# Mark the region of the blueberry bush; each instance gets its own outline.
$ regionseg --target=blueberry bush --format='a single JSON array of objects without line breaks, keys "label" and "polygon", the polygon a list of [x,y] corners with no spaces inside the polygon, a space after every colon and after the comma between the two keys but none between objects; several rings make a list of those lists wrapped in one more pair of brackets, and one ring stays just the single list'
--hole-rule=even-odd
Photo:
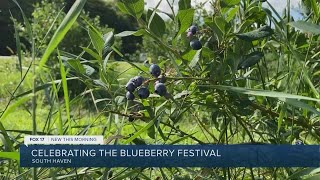
[{"label": "blueberry bush", "polygon": [[[146,10],[144,0],[119,0],[116,5],[121,12],[135,19],[139,25],[138,30],[128,30],[118,33],[104,32],[87,21],[87,32],[90,39],[79,55],[61,51],[58,46],[79,15],[86,1],[77,0],[52,36],[39,60],[34,57],[30,67],[34,67],[35,80],[33,90],[13,96],[7,107],[0,116],[0,130],[4,138],[1,148],[7,151],[16,152],[23,140],[21,137],[29,132],[22,132],[16,137],[1,124],[7,113],[25,102],[32,100],[32,110],[36,110],[37,94],[44,89],[49,90],[48,97],[50,112],[45,126],[41,130],[37,125],[38,120],[34,114],[33,129],[29,134],[87,134],[104,135],[107,144],[242,144],[295,144],[299,145],[318,144],[320,140],[319,116],[320,112],[319,77],[320,7],[316,1],[310,1],[310,14],[303,20],[295,21],[288,10],[281,16],[267,1],[257,0],[226,0],[208,1],[213,11],[202,13],[193,7],[190,0],[178,0],[178,11],[169,3],[173,12],[168,15],[169,19],[163,19],[157,7]],[[72,179],[86,178],[109,179],[298,179],[319,177],[319,169],[315,168],[114,168],[55,168],[21,169],[13,158],[2,162],[5,170],[11,169],[8,177]],[[115,39],[129,36],[140,36],[158,49],[147,47],[143,50],[155,52],[144,63],[132,62],[114,45]],[[84,91],[76,97],[70,98],[68,83],[72,80],[82,81],[86,87]],[[51,79],[53,72],[46,66],[53,53],[57,54],[52,58],[59,63],[61,79]],[[83,123],[80,119],[88,115],[96,117],[91,121]],[[121,62],[114,62],[114,55],[121,56]],[[56,95],[60,88],[63,92],[63,97]]]}]

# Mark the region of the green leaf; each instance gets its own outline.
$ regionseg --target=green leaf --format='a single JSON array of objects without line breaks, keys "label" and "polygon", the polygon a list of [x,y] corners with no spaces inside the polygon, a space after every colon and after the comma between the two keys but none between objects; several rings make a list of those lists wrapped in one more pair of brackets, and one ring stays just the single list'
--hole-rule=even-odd
[{"label": "green leaf", "polygon": [[113,51],[117,53],[120,57],[124,57],[124,55],[119,51],[121,50],[119,50],[114,46],[112,46]]},{"label": "green leaf", "polygon": [[224,34],[226,33],[227,24],[226,20],[222,17],[220,16],[216,16],[214,19],[215,24],[216,24],[220,31]]},{"label": "green leaf", "polygon": [[237,6],[233,8],[228,12],[228,15],[226,19],[227,22],[229,22],[234,19],[234,18],[238,12],[240,8],[238,7],[240,6]]},{"label": "green leaf", "polygon": [[[57,127],[59,134],[59,135],[63,135],[64,133],[63,123],[62,118],[62,109],[60,103],[57,103],[57,115],[55,119],[58,123],[57,122]],[[59,91],[56,85],[56,83],[53,78],[54,77],[50,76],[52,81],[51,83],[52,83],[53,96],[54,97],[57,99],[59,99],[58,97],[58,93]],[[61,79],[59,83],[62,81]]]},{"label": "green leaf", "polygon": [[260,59],[264,57],[264,54],[262,52],[256,51],[251,53],[250,54],[245,56],[243,61],[240,62],[238,66],[238,69],[245,69],[251,67],[256,64],[260,61]]},{"label": "green leaf", "polygon": [[46,63],[49,57],[54,50],[62,40],[66,34],[70,29],[80,14],[86,2],[86,0],[76,0],[61,23],[58,28],[55,32],[50,41],[44,54],[43,55],[39,64],[39,68],[42,68]]},{"label": "green leaf", "polygon": [[104,34],[103,38],[104,42],[104,48],[109,47],[111,47],[114,43],[114,33],[111,31],[109,32],[105,34]]},{"label": "green leaf", "polygon": [[143,100],[142,103],[144,107],[145,110],[147,110],[147,114],[144,115],[147,117],[149,117],[154,118],[155,116],[153,109],[149,102],[147,100]]},{"label": "green leaf", "polygon": [[320,178],[320,174],[314,174],[314,175],[306,177],[305,180],[319,180]]},{"label": "green leaf", "polygon": [[279,114],[278,122],[278,126],[277,133],[279,133],[283,122],[283,120],[285,116],[287,107],[286,104],[284,104],[281,106],[281,110]]},{"label": "green leaf", "polygon": [[66,62],[76,71],[82,74],[86,71],[85,70],[82,64],[81,64],[79,59],[71,59]]},{"label": "green leaf", "polygon": [[286,98],[300,100],[308,100],[313,101],[320,102],[320,99],[317,99],[309,97],[291,94],[281,92],[271,91],[256,89],[249,89],[241,87],[237,87],[220,85],[197,85],[200,87],[208,87],[222,90],[231,91],[242,94],[252,95],[257,96],[271,97],[281,99],[279,100],[283,100],[283,98]]},{"label": "green leaf", "polygon": [[163,36],[163,33],[164,35],[166,29],[166,25],[163,19],[162,19],[155,11],[153,15],[153,11],[149,9],[147,13],[147,18],[148,16],[149,22],[148,27],[151,31],[153,33],[159,37]]},{"label": "green leaf", "polygon": [[81,47],[82,49],[93,57],[98,60],[101,60],[102,59],[101,56],[92,50],[88,48],[84,47]]},{"label": "green leaf", "polygon": [[71,123],[70,106],[69,96],[67,80],[66,76],[67,77],[66,73],[65,68],[63,65],[61,57],[59,53],[59,50],[58,52],[58,57],[60,65],[60,69],[62,84],[64,95],[65,104],[66,108],[66,112],[68,121],[68,126],[69,126],[68,128],[69,132],[68,130],[69,136],[71,133]]},{"label": "green leaf", "polygon": [[18,100],[13,104],[7,108],[5,112],[2,113],[0,118],[0,122],[4,120],[2,119],[5,119],[10,113],[14,112],[16,108],[25,103],[33,96],[29,95],[31,96],[26,96],[21,98]]},{"label": "green leaf", "polygon": [[155,139],[156,138],[155,133],[156,135],[155,130],[155,125],[151,126],[148,130],[148,133],[147,133],[150,138]]},{"label": "green leaf", "polygon": [[179,26],[179,33],[178,31],[177,36],[181,35],[184,32],[192,25],[193,21],[194,14],[195,10],[193,9],[187,9],[185,10],[179,10],[177,17],[178,18]]},{"label": "green leaf", "polygon": [[[53,85],[51,84],[60,84],[61,82],[61,80],[54,80],[54,81],[43,84],[36,87],[35,88],[35,92],[37,92],[41,90],[43,90],[51,86]],[[32,89],[27,91],[26,91],[20,94],[15,96],[15,99],[19,98],[32,93],[33,90]],[[75,80],[80,78],[77,77],[73,77],[71,78],[67,78],[67,80]]]},{"label": "green leaf", "polygon": [[185,54],[182,54],[182,57],[183,59],[188,61],[191,62],[195,55],[197,51],[195,50],[189,49],[191,50],[189,50],[183,53]]},{"label": "green leaf", "polygon": [[252,41],[267,37],[272,35],[273,33],[273,29],[272,31],[271,27],[267,26],[262,26],[262,27],[252,31],[246,33],[238,34],[236,36],[241,39],[247,41]]},{"label": "green leaf", "polygon": [[189,65],[190,69],[191,68],[195,67],[198,62],[200,59],[201,54],[201,50],[202,49],[198,50],[197,51]]},{"label": "green leaf", "polygon": [[117,37],[125,37],[133,35],[136,36],[140,36],[144,35],[145,31],[144,29],[141,29],[137,31],[124,31],[115,35]]},{"label": "green leaf", "polygon": [[111,51],[112,51],[115,39],[113,31],[112,31],[108,32],[109,33],[103,35],[104,45],[103,51],[102,53],[103,57],[105,54],[110,52]]},{"label": "green leaf", "polygon": [[149,128],[153,126],[157,119],[158,118],[154,118],[153,120],[149,122],[146,126],[141,129],[136,133],[124,142],[124,144],[128,144],[138,137],[139,136],[144,132],[148,130]]},{"label": "green leaf", "polygon": [[210,18],[205,18],[205,24],[211,28],[211,29],[217,37],[220,43],[223,39],[223,35],[224,33],[220,30],[215,21]]},{"label": "green leaf", "polygon": [[202,56],[206,58],[211,59],[215,58],[215,54],[214,51],[207,47],[202,47],[201,51],[202,49]]},{"label": "green leaf", "polygon": [[91,29],[89,29],[88,32],[92,43],[96,50],[101,57],[102,53],[102,52],[104,48],[104,41],[102,36],[101,36],[93,30]]},{"label": "green leaf", "polygon": [[[33,37],[32,27],[28,19],[23,10],[19,4],[16,0],[12,0],[18,7],[19,8],[23,18],[26,28],[28,35],[30,39],[30,41]],[[34,44],[34,41],[33,42]]]},{"label": "green leaf", "polygon": [[15,160],[20,161],[20,153],[18,152],[0,152],[0,157],[2,158],[6,158]]},{"label": "green leaf", "polygon": [[7,132],[2,123],[2,122],[10,113],[14,112],[16,108],[23,104],[24,104],[30,99],[34,96],[30,95],[21,98],[13,104],[6,109],[0,116],[0,130],[4,138],[5,142],[3,142],[3,144],[7,144],[7,150],[11,151],[15,150],[13,148],[13,145]]},{"label": "green leaf", "polygon": [[138,19],[142,16],[144,9],[144,0],[119,0],[117,4],[119,9],[123,12],[123,13],[128,14],[132,16],[137,18]]},{"label": "green leaf", "polygon": [[313,23],[309,22],[302,21],[300,20],[301,21],[290,22],[289,25],[296,28],[300,30],[308,33],[312,33],[316,35],[319,34],[320,34],[320,25],[317,25]]},{"label": "green leaf", "polygon": [[111,55],[113,51],[111,51],[105,58],[103,64],[103,71],[107,72],[106,71],[106,68],[108,60],[109,60]]},{"label": "green leaf", "polygon": [[306,72],[304,72],[303,76],[306,83],[309,85],[311,90],[315,96],[315,97],[320,99],[320,95],[316,88],[316,86],[315,86]]},{"label": "green leaf", "polygon": [[[14,24],[14,32],[15,32],[14,34],[16,41],[17,54],[19,63],[19,69],[21,77],[22,77],[22,61],[21,46],[20,39],[18,30],[17,25],[15,20],[13,20]],[[12,15],[11,17],[13,18]]]},{"label": "green leaf", "polygon": [[238,5],[240,2],[240,0],[223,0],[219,3],[221,3],[221,7],[230,7],[236,5]]},{"label": "green leaf", "polygon": [[305,109],[309,111],[314,113],[315,114],[320,115],[320,112],[316,109],[313,107],[301,101],[300,101],[293,99],[284,98],[280,98],[278,99],[286,103],[296,107],[298,108]]},{"label": "green leaf", "polygon": [[303,169],[298,171],[294,173],[289,177],[287,178],[290,179],[295,179],[299,178],[303,176],[315,174],[320,172],[320,168],[305,168]]},{"label": "green leaf", "polygon": [[179,0],[178,4],[179,10],[181,10],[190,9],[191,7],[191,0]]},{"label": "green leaf", "polygon": [[311,1],[311,5],[313,12],[314,10],[315,16],[316,17],[320,18],[319,17],[319,6],[316,1],[317,0],[309,0]]},{"label": "green leaf", "polygon": [[91,76],[95,71],[95,69],[88,65],[83,65],[83,66],[85,70],[86,75]]}]

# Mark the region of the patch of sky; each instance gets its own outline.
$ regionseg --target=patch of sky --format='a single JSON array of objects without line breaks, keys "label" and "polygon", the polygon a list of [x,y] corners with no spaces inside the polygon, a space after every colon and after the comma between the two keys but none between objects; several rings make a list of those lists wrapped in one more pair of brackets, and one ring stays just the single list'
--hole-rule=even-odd
[{"label": "patch of sky", "polygon": [[[162,0],[158,8],[159,11],[164,13],[160,14],[165,20],[170,18],[164,14],[166,13],[170,14],[174,13],[177,13],[178,9],[178,0]],[[291,14],[295,21],[296,20],[300,20],[304,18],[305,18],[305,11],[303,6],[301,2],[301,0],[290,0],[290,6]],[[274,8],[277,12],[278,14],[283,15],[284,12],[287,7],[287,0],[268,0],[268,1]],[[210,5],[211,0],[191,0],[192,6],[196,6],[198,4],[202,4],[202,7],[206,10],[210,12],[211,11],[212,13],[212,8],[211,3]],[[154,8],[161,1],[159,0],[145,0],[147,9],[148,8]],[[267,3],[264,2],[262,6],[271,10]],[[170,8],[170,4],[174,8],[172,9]]]}]

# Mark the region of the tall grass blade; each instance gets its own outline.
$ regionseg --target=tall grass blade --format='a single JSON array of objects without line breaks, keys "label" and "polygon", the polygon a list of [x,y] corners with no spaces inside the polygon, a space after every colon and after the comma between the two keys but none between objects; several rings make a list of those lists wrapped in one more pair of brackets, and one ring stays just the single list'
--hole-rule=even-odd
[{"label": "tall grass blade", "polygon": [[3,120],[19,106],[23,104],[29,100],[32,96],[25,96],[17,101],[6,109],[6,111],[1,114],[0,121],[0,130],[2,133],[6,142],[3,143],[8,145],[7,146],[8,151],[12,151],[14,150],[13,145],[11,141],[7,132],[2,123]]},{"label": "tall grass blade", "polygon": [[41,59],[39,66],[39,68],[42,68],[46,63],[49,57],[54,50],[62,40],[66,34],[70,29],[80,14],[86,2],[86,0],[76,0],[75,2],[67,14],[58,28],[51,39],[43,56]]},{"label": "tall grass blade", "polygon": [[151,126],[153,126],[157,119],[158,118],[154,118],[153,120],[149,122],[146,126],[141,129],[136,133],[124,142],[124,144],[128,144],[138,137],[139,136],[144,132],[148,130]]},{"label": "tall grass blade", "polygon": [[59,100],[58,95],[58,90],[55,83],[54,84],[54,80],[52,80],[52,86],[54,94],[55,98],[56,97],[58,105],[58,116],[57,114],[58,118],[57,116],[58,120],[58,130],[60,135],[63,135],[63,127],[62,116],[60,102],[57,100]]},{"label": "tall grass blade", "polygon": [[33,38],[32,28],[30,23],[24,12],[19,4],[16,0],[12,0],[18,7],[20,10],[25,24],[29,37],[29,38]]},{"label": "tall grass blade", "polygon": [[16,21],[14,20],[12,15],[10,10],[10,13],[12,20],[14,23],[14,29],[15,33],[14,34],[16,42],[17,53],[19,65],[19,69],[21,77],[22,79],[22,59],[21,48],[21,44],[19,34],[17,27]]},{"label": "tall grass blade", "polygon": [[61,8],[60,10],[53,21],[49,29],[45,35],[40,42],[40,43],[39,47],[43,46],[42,45],[45,41],[49,35],[52,29],[56,23],[57,20],[64,8]]},{"label": "tall grass blade", "polygon": [[67,117],[68,121],[68,131],[69,129],[68,133],[71,134],[71,126],[70,109],[70,103],[68,91],[68,86],[67,81],[65,68],[59,53],[59,50],[58,52],[58,56],[60,64],[60,70],[62,82],[63,89],[65,102],[66,108]]},{"label": "tall grass blade", "polygon": [[6,158],[15,160],[20,161],[20,156],[19,152],[0,152],[0,157],[2,158]]},{"label": "tall grass blade", "polygon": [[319,18],[320,17],[319,8],[319,4],[318,6],[316,0],[309,0],[311,1],[311,5],[312,9],[314,12],[316,18]]},{"label": "tall grass blade", "polygon": [[291,94],[280,92],[264,90],[256,89],[250,89],[239,87],[228,86],[220,85],[197,85],[200,87],[209,87],[222,90],[237,92],[237,93],[251,95],[258,96],[271,97],[281,99],[279,98],[284,98],[300,100],[306,100],[320,102],[320,99],[317,99],[309,97]]}]

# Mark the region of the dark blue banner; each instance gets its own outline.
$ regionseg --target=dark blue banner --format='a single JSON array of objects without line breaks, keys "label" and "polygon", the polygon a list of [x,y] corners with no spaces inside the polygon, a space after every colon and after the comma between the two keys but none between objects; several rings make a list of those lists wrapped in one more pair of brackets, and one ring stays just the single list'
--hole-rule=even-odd
[{"label": "dark blue banner", "polygon": [[20,147],[20,163],[22,167],[320,167],[320,146],[316,145],[32,145],[26,146],[24,145]]}]

